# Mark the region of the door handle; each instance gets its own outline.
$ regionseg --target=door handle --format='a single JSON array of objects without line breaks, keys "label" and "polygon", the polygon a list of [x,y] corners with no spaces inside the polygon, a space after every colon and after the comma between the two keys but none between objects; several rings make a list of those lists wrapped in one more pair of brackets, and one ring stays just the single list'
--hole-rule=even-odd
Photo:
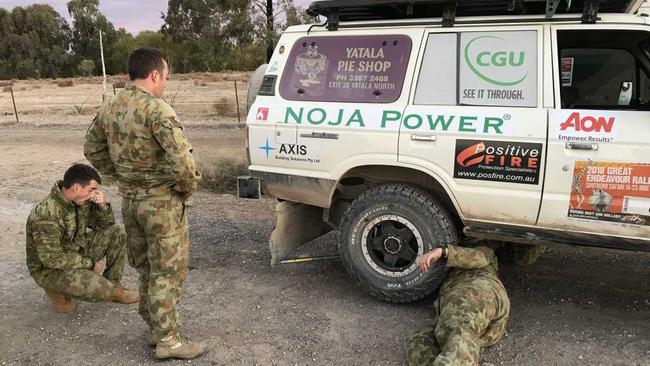
[{"label": "door handle", "polygon": [[596,143],[582,143],[568,142],[564,145],[566,149],[581,150],[598,150],[598,144]]},{"label": "door handle", "polygon": [[410,138],[411,140],[416,141],[436,141],[436,135],[422,135],[412,134]]}]

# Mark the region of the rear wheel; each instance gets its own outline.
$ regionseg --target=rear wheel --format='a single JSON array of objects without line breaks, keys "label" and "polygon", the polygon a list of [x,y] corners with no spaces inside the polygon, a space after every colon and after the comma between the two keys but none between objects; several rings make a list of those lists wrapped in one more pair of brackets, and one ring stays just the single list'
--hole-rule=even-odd
[{"label": "rear wheel", "polygon": [[425,297],[438,289],[446,274],[446,268],[440,263],[435,264],[427,273],[422,273],[417,266],[416,259],[423,254],[437,247],[456,244],[458,240],[458,233],[445,209],[426,192],[418,188],[400,184],[387,184],[370,189],[356,198],[346,212],[342,221],[339,248],[344,265],[355,282],[375,297],[392,302],[409,302]]},{"label": "rear wheel", "polygon": [[265,64],[258,67],[253,73],[249,82],[249,86],[247,94],[247,98],[246,111],[248,113],[256,98],[261,86],[268,64]]}]

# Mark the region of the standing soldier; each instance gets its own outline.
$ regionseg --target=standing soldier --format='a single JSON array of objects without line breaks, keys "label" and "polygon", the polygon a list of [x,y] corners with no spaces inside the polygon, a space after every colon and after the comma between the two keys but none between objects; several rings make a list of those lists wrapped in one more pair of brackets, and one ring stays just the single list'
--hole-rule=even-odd
[{"label": "standing soldier", "polygon": [[446,266],[452,268],[441,288],[438,297],[434,303],[434,314],[432,323],[409,339],[407,347],[407,357],[409,365],[464,365],[471,366],[478,365],[480,350],[494,344],[501,339],[505,332],[510,308],[509,300],[505,289],[498,277],[498,264],[493,249],[483,246],[472,248],[450,246],[446,248],[437,248],[427,253],[418,259],[418,265],[422,271],[426,272],[434,262],[440,259],[446,260]]},{"label": "standing soldier", "polygon": [[140,48],[132,52],[128,61],[130,84],[99,110],[85,137],[84,152],[86,157],[101,173],[116,176],[123,199],[122,211],[128,239],[130,264],[139,272],[140,294],[139,312],[149,327],[147,339],[149,345],[154,346],[156,358],[194,358],[206,352],[208,347],[203,342],[193,342],[179,335],[180,317],[177,308],[180,299],[182,286],[187,274],[189,251],[189,238],[185,199],[196,189],[201,176],[196,168],[191,145],[182,132],[183,128],[172,108],[162,98],[169,72],[168,65],[159,50],[148,48]]},{"label": "standing soldier", "polygon": [[[71,313],[77,308],[72,298],[95,302],[102,301],[111,301],[126,304],[137,303],[138,294],[123,287],[121,283],[127,253],[126,236],[123,226],[115,224],[113,212],[103,193],[97,189],[102,180],[92,167],[82,164],[74,164],[65,173],[62,181],[56,182],[49,195],[32,209],[26,224],[26,259],[30,274],[38,285],[43,288],[50,299],[55,312],[64,313]],[[99,261],[106,257],[106,267],[104,271]]]}]

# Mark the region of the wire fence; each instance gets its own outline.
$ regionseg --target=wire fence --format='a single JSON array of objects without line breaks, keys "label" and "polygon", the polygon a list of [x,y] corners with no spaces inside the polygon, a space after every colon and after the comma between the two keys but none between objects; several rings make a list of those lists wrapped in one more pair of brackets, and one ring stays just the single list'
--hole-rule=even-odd
[{"label": "wire fence", "polygon": [[[49,124],[87,124],[102,104],[123,89],[125,85],[124,79],[108,83],[105,96],[100,78],[78,78],[76,79],[9,81],[0,81],[0,124],[32,124],[36,125]],[[206,74],[183,76],[169,81],[163,97],[175,110],[181,120],[185,123],[244,125],[246,117],[246,99],[249,74],[243,73],[234,75]]]}]

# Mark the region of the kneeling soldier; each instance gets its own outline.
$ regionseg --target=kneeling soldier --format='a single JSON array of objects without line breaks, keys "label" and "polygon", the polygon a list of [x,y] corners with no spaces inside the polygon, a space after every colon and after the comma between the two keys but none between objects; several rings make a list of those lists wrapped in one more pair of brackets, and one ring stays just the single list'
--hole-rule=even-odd
[{"label": "kneeling soldier", "polygon": [[[67,313],[76,310],[76,305],[71,298],[94,302],[103,301],[111,301],[124,304],[136,303],[139,298],[137,291],[128,291],[121,283],[127,252],[125,231],[122,225],[115,224],[114,215],[102,192],[96,189],[101,182],[99,175],[92,167],[77,163],[66,170],[63,181],[58,181],[53,187],[50,194],[33,208],[28,218],[26,228],[26,251],[27,265],[31,275],[37,284],[44,289],[56,312]],[[99,262],[106,257],[106,269],[102,272],[102,266]]]}]

